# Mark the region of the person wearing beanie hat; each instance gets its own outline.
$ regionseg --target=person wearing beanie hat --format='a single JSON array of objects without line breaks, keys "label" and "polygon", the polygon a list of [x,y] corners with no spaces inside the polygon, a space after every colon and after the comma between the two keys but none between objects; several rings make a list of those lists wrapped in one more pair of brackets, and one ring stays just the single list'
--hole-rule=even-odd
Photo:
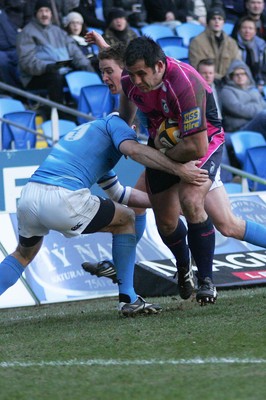
[{"label": "person wearing beanie hat", "polygon": [[127,45],[130,41],[138,36],[136,32],[132,29],[130,27],[127,21],[126,13],[123,9],[119,8],[113,8],[108,12],[107,22],[107,27],[103,35],[103,37],[108,44],[112,45],[118,42],[121,42]]},{"label": "person wearing beanie hat", "polygon": [[216,16],[220,16],[225,22],[226,16],[225,12],[222,8],[218,7],[213,7],[215,8],[211,8],[207,13],[207,24],[208,24],[210,20],[214,18]]},{"label": "person wearing beanie hat", "polygon": [[93,46],[89,45],[85,40],[85,36],[88,30],[84,21],[83,17],[80,13],[72,11],[67,15],[63,18],[63,22],[65,29],[69,36],[73,38],[79,48],[86,57],[90,59],[91,64],[97,73],[100,74],[98,66],[98,60],[97,56],[94,51]]},{"label": "person wearing beanie hat", "polygon": [[37,13],[40,8],[49,8],[51,11],[52,13],[52,6],[50,1],[48,0],[37,0],[36,4],[35,5],[35,14]]},{"label": "person wearing beanie hat", "polygon": [[226,72],[231,62],[235,59],[241,59],[241,53],[235,40],[224,32],[223,29],[225,21],[225,13],[223,9],[219,7],[214,7],[209,10],[207,14],[207,26],[203,32],[192,39],[189,46],[189,63],[196,69],[201,60],[209,58],[214,59],[215,63],[215,79],[221,81],[226,74]]},{"label": "person wearing beanie hat", "polygon": [[119,18],[123,18],[127,19],[127,16],[124,10],[120,8],[112,8],[109,12],[106,21],[108,27],[109,27],[113,20]]},{"label": "person wearing beanie hat", "polygon": [[[83,70],[95,72],[90,61],[82,52],[78,47],[73,39],[60,27],[52,23],[52,19],[53,15],[50,1],[38,0],[35,7],[35,16],[23,29],[18,36],[17,43],[18,62],[20,73],[20,77],[23,87],[28,90],[41,90],[45,89],[48,93],[49,99],[60,104],[64,104],[64,88],[66,85],[64,75],[71,70]],[[68,116],[59,111],[59,118],[65,118]],[[50,119],[50,109],[48,109],[49,114],[43,116]]]}]

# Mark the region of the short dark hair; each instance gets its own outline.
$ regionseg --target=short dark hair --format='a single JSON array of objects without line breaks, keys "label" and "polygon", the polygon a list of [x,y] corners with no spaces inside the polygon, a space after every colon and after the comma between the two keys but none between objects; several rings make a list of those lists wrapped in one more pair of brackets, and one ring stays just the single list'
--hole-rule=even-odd
[{"label": "short dark hair", "polygon": [[103,60],[108,59],[115,60],[123,69],[124,63],[124,56],[126,48],[125,44],[121,42],[118,42],[111,46],[110,47],[101,49],[99,53],[98,54],[98,60]]},{"label": "short dark hair", "polygon": [[197,70],[199,70],[199,68],[201,65],[214,66],[215,68],[215,60],[211,58],[206,58],[208,59],[204,59],[200,60],[197,66]]},{"label": "short dark hair", "polygon": [[246,15],[242,17],[238,20],[237,25],[237,30],[239,30],[241,26],[244,22],[248,21],[253,23],[255,27],[255,29],[257,29],[256,26],[256,21],[254,19],[253,20],[251,16],[247,15]]},{"label": "short dark hair", "polygon": [[131,40],[126,49],[124,57],[124,61],[125,65],[130,66],[134,65],[137,60],[144,60],[146,67],[154,68],[158,61],[162,61],[166,64],[166,56],[164,52],[160,46],[153,40],[147,36],[142,36]]}]

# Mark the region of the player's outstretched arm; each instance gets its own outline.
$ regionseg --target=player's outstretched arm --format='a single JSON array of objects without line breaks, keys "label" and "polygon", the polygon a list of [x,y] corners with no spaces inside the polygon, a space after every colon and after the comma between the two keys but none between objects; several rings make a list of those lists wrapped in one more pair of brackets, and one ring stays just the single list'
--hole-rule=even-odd
[{"label": "player's outstretched arm", "polygon": [[197,168],[198,161],[195,161],[184,165],[171,160],[169,157],[167,157],[159,151],[152,148],[146,145],[141,144],[136,142],[132,140],[126,140],[120,144],[119,148],[122,153],[128,156],[134,160],[148,167],[166,172],[170,174],[178,176],[186,182],[198,185],[202,184],[208,180],[208,172],[205,170]]},{"label": "player's outstretched arm", "polygon": [[100,49],[109,48],[110,46],[105,40],[102,36],[102,35],[97,32],[93,30],[88,32],[87,32],[84,38],[85,38],[85,41],[90,44],[96,44],[99,48]]}]

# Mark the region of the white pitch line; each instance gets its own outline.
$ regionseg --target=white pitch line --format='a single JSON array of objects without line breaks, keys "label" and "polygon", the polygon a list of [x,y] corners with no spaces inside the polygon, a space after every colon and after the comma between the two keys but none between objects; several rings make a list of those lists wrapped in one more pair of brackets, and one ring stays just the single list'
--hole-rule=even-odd
[{"label": "white pitch line", "polygon": [[139,366],[156,365],[187,365],[222,364],[262,364],[266,363],[266,359],[262,359],[248,358],[244,359],[238,358],[196,358],[192,359],[163,360],[150,359],[152,360],[123,360],[107,359],[75,360],[57,361],[23,362],[18,361],[8,362],[0,362],[0,368],[27,367],[44,367],[79,366],[96,366],[94,365],[103,366],[130,366],[135,365]]}]

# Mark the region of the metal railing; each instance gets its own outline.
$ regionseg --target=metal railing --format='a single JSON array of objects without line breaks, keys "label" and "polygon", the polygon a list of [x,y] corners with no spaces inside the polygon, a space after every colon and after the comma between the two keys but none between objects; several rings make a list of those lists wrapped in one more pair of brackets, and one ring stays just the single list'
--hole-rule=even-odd
[{"label": "metal railing", "polygon": [[[96,119],[84,113],[79,111],[55,102],[27,91],[13,87],[2,82],[0,82],[0,89],[30,100],[35,101],[44,105],[46,105],[51,108],[52,132],[52,134],[49,138],[46,136],[25,126],[18,124],[8,120],[9,119],[0,118],[0,122],[5,122],[16,127],[30,132],[36,135],[41,135],[45,138],[53,141],[54,144],[58,139],[58,117],[57,113],[52,112],[54,110],[59,110],[66,113],[76,117],[81,117],[89,121]],[[1,141],[0,137],[0,149],[2,148]]]}]

